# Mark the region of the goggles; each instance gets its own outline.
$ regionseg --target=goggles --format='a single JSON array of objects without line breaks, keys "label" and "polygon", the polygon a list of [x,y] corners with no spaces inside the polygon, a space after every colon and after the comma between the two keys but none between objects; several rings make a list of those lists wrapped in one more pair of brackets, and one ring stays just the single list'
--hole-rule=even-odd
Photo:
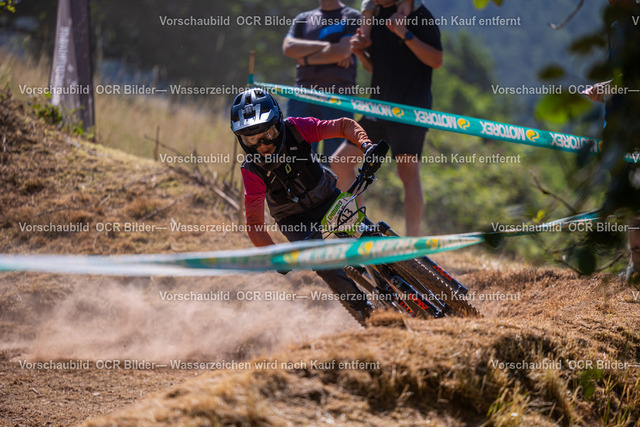
[{"label": "goggles", "polygon": [[252,148],[256,148],[262,144],[267,145],[273,144],[280,134],[275,125],[265,131],[257,134],[251,135],[242,135],[241,138],[242,142],[248,147]]}]

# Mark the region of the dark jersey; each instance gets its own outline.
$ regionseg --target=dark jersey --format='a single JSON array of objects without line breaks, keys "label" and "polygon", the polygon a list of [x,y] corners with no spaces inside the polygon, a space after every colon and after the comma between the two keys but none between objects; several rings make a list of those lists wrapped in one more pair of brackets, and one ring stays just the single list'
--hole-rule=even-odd
[{"label": "dark jersey", "polygon": [[[432,103],[431,86],[433,69],[419,60],[411,50],[404,44],[400,38],[379,22],[388,18],[397,10],[396,6],[381,9],[377,22],[373,27],[371,33],[372,45],[368,48],[373,68],[371,87],[380,89],[379,95],[375,91],[371,98],[426,108],[431,108]],[[434,18],[430,11],[422,6],[407,16],[407,29],[411,31],[415,37],[437,49],[442,50],[439,28],[435,25],[422,25],[423,22],[434,22]]]},{"label": "dark jersey", "polygon": [[[324,41],[337,44],[343,37],[349,37],[355,34],[359,24],[360,13],[354,9],[345,6],[341,8],[329,11],[316,9],[299,14],[296,18],[289,31],[288,36],[307,40]],[[343,68],[333,64],[303,66],[297,65],[296,85],[303,87],[331,88],[332,84],[338,87],[349,87],[355,85],[356,69],[355,62],[350,68]]]},{"label": "dark jersey", "polygon": [[268,204],[270,213],[277,222],[284,218],[304,213],[324,204],[333,195],[336,184],[336,178],[334,174],[322,166],[312,154],[310,142],[304,138],[296,125],[299,120],[305,124],[301,118],[289,118],[285,120],[284,150],[279,156],[287,161],[282,162],[276,168],[265,169],[250,160],[245,160],[241,166],[245,187],[245,200],[247,219],[247,223],[256,222],[253,218],[257,218],[259,224],[262,211],[262,203],[265,197]]},{"label": "dark jersey", "polygon": [[343,137],[348,139],[357,146],[370,142],[365,132],[355,121],[344,118],[333,120],[321,120],[310,117],[290,117],[285,120],[285,144],[281,159],[286,163],[276,168],[264,168],[254,163],[252,157],[244,161],[241,168],[245,190],[245,212],[249,235],[255,246],[264,246],[273,243],[267,232],[258,232],[264,224],[264,202],[266,197],[271,216],[278,222],[303,214],[317,214],[323,216],[325,212],[317,212],[318,209],[336,197],[336,178],[333,173],[318,163],[316,156],[312,156],[310,144],[327,138]]}]

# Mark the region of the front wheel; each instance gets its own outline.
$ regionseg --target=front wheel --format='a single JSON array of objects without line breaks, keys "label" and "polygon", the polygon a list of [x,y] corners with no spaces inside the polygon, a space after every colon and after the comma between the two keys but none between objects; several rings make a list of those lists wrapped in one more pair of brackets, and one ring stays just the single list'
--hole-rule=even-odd
[{"label": "front wheel", "polygon": [[[402,313],[415,317],[425,318],[434,317],[440,317],[442,314],[441,310],[425,298],[420,292],[416,290],[396,272],[385,265],[380,265],[381,270],[376,269],[372,269],[368,271],[365,268],[348,266],[344,268],[345,273],[361,288],[367,291],[372,298],[372,302],[375,308],[383,308],[396,310]],[[372,280],[368,272],[373,272],[374,277]]]},{"label": "front wheel", "polygon": [[[481,317],[480,313],[474,306],[470,304],[465,294],[457,289],[452,289],[447,283],[446,278],[442,278],[438,272],[431,269],[417,259],[398,262],[393,264],[393,268],[397,271],[413,286],[418,290],[427,294],[433,295],[443,304],[448,307],[461,317]],[[449,314],[449,310],[445,310],[445,314]]]},{"label": "front wheel", "polygon": [[372,270],[375,276],[372,280],[364,267],[347,266],[343,269],[349,278],[353,280],[360,288],[364,290],[370,295],[371,299],[370,301],[375,308],[379,308],[400,309],[396,302],[397,297],[393,293],[386,289],[382,289],[375,283],[381,283],[385,281],[376,270]]}]

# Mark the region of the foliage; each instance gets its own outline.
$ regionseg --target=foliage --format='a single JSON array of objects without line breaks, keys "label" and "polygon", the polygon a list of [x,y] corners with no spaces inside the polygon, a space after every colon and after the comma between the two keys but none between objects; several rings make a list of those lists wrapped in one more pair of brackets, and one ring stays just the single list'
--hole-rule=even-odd
[{"label": "foliage", "polygon": [[[105,56],[110,57],[116,56],[142,68],[158,67],[161,79],[212,85],[246,85],[246,72],[248,65],[248,53],[255,49],[261,77],[269,81],[292,81],[294,64],[282,59],[281,44],[295,15],[317,5],[297,0],[287,0],[276,2],[260,2],[249,0],[233,2],[203,2],[196,0],[178,2],[139,1],[128,5],[127,14],[123,14],[120,6],[111,2],[91,2],[93,18],[103,30],[99,36],[102,40]],[[164,18],[210,18],[219,19],[215,25],[189,26],[163,25]],[[265,21],[277,17],[277,22]]]},{"label": "foliage", "polygon": [[559,94],[548,95],[542,98],[537,105],[535,115],[539,120],[546,121],[557,124],[566,124],[569,120],[579,118],[592,109],[592,103],[584,95],[566,92]]},{"label": "foliage", "polygon": [[82,137],[88,140],[95,140],[95,135],[93,127],[89,131],[85,131],[82,120],[68,125],[68,129],[70,133],[77,136]]},{"label": "foliage", "polygon": [[[583,183],[585,187],[602,186],[610,174],[611,182],[602,205],[604,216],[615,212],[636,215],[639,208],[640,184],[633,181],[634,172],[638,175],[638,168],[624,163],[623,155],[640,151],[640,125],[637,119],[637,112],[640,108],[640,96],[635,93],[629,92],[622,95],[607,97],[608,118],[607,125],[603,133],[603,151],[595,164],[589,165],[592,171],[591,178]],[[609,6],[603,11],[602,27],[592,33],[573,41],[569,49],[575,55],[588,56],[598,52],[612,40],[613,48],[608,58],[603,57],[586,72],[593,83],[612,79],[612,86],[629,89],[640,88],[640,55],[637,48],[640,38],[640,31],[637,26],[640,15],[640,7],[630,2],[629,6]],[[538,104],[536,115],[541,119],[554,123],[565,124],[571,119],[582,115],[588,110],[590,101],[583,95],[565,93],[548,95]],[[592,260],[597,254],[618,249],[621,245],[618,236],[612,235],[603,237],[602,233],[592,232],[582,239],[567,246],[566,252],[573,253],[581,272],[588,273],[593,272]],[[563,67],[558,66],[555,72],[543,71],[540,76],[550,80],[559,79],[564,73]],[[577,188],[576,192],[581,193],[583,188]]]},{"label": "foliage", "polygon": [[55,106],[51,105],[50,100],[50,95],[41,100],[35,100],[32,105],[34,112],[42,119],[47,123],[55,125],[62,123],[63,118],[61,113],[59,109]]},{"label": "foliage", "polygon": [[476,7],[481,9],[484,8],[492,1],[497,5],[499,6],[502,5],[503,1],[504,0],[473,0],[474,4]]},{"label": "foliage", "polygon": [[13,0],[4,0],[0,1],[0,14],[4,13],[5,12],[15,13],[16,9],[15,8],[15,1]]},{"label": "foliage", "polygon": [[[94,128],[88,131],[84,131],[83,122],[81,121],[66,122],[59,108],[51,104],[51,94],[47,94],[41,97],[34,97],[31,102],[31,107],[38,117],[39,117],[46,123],[63,127],[72,134],[78,136],[83,137],[89,140],[93,140],[95,137]],[[69,117],[74,117],[74,114],[70,114]]]},{"label": "foliage", "polygon": [[[539,224],[568,214],[558,201],[542,194],[537,188],[531,174],[539,179],[547,189],[568,200],[578,200],[578,195],[572,190],[585,178],[578,173],[574,154],[565,153],[466,136],[453,133],[431,130],[428,134],[422,157],[421,175],[426,205],[423,234],[440,234],[479,231],[494,231],[498,225],[519,224]],[[446,36],[444,40],[448,60],[434,75],[434,108],[438,110],[458,112],[478,117],[485,117],[509,122],[520,107],[515,97],[496,97],[487,88],[496,83],[492,66],[478,42],[463,33]],[[394,228],[402,230],[403,197],[402,184],[393,167],[385,164],[378,174],[379,180],[370,188],[367,203],[372,219],[388,219]],[[560,241],[568,239],[564,233],[550,233],[539,236],[508,239],[499,247],[503,253],[521,256],[535,262],[549,261]],[[508,157],[511,162],[480,163],[480,158],[491,159],[494,154]],[[475,63],[475,75],[470,78],[465,68],[459,64]],[[596,205],[585,203],[576,207],[587,210]],[[484,84],[477,84],[478,76],[484,76]]]},{"label": "foliage", "polygon": [[[233,2],[204,2],[193,0],[178,2],[144,0],[124,5],[120,2],[100,2],[93,0],[91,6],[96,58],[123,62],[135,70],[150,74],[154,70],[153,78],[165,81],[212,85],[245,85],[249,50],[256,50],[259,80],[285,83],[293,81],[294,61],[281,55],[281,44],[292,20],[298,13],[317,6],[318,1],[298,0],[259,2],[252,0],[240,0]],[[580,17],[585,20],[581,26],[568,26],[563,32],[554,32],[544,25],[553,13],[572,7],[573,0],[541,0],[516,6],[508,1],[498,9],[493,2],[481,10],[476,10],[471,1],[459,2],[437,2],[429,6],[436,17],[466,16],[473,13],[479,17],[516,16],[523,18],[520,26],[487,27],[478,25],[464,26],[451,23],[440,27],[443,35],[467,31],[470,38],[483,43],[487,50],[485,59],[494,63],[500,83],[508,85],[537,83],[535,70],[551,59],[563,60],[561,47],[594,22],[595,11],[583,10]],[[56,2],[45,0],[33,0],[19,3],[14,19],[21,17],[37,17],[39,27],[29,40],[30,50],[37,56],[52,51],[52,36],[55,28]],[[162,25],[162,18],[229,18],[221,25]],[[263,25],[239,25],[238,17],[261,17]],[[467,64],[465,76],[475,76],[475,64]],[[344,1],[349,6],[359,9],[360,1]],[[280,19],[265,26],[265,19],[268,17]],[[456,61],[454,57],[447,55],[445,61]],[[123,77],[112,74],[109,78]],[[488,79],[480,79],[482,85]]]}]

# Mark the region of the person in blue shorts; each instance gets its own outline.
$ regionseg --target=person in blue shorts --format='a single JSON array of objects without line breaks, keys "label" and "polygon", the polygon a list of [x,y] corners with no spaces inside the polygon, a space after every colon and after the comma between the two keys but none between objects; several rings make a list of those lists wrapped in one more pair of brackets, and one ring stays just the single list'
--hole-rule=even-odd
[{"label": "person in blue shorts", "polygon": [[[361,13],[337,0],[321,0],[318,8],[297,15],[288,33],[284,39],[282,48],[285,55],[296,60],[296,86],[339,94],[341,89],[348,88],[352,90],[356,83],[356,62],[350,48],[350,40],[358,28]],[[330,120],[345,117],[352,118],[352,114],[339,110],[293,99],[288,102],[287,117],[313,117],[323,120]],[[323,141],[322,155],[326,158],[323,164],[329,165],[328,159],[345,139],[331,138]],[[315,141],[311,148],[316,152],[319,144]]]}]

